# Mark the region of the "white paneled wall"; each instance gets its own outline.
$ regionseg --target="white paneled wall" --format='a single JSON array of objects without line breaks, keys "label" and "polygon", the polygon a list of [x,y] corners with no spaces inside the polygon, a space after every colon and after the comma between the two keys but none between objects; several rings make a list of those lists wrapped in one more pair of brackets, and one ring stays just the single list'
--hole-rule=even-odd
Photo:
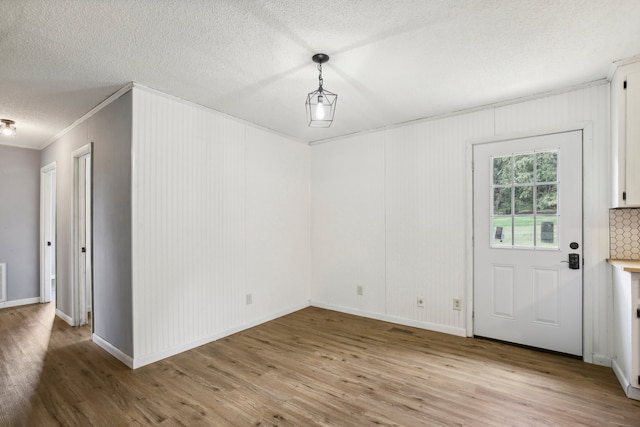
[{"label": "white paneled wall", "polygon": [[[547,131],[551,128],[586,123],[584,153],[585,255],[585,360],[606,364],[610,353],[610,280],[605,262],[608,252],[609,155],[608,134],[608,85],[597,85],[544,98],[352,136],[318,145],[308,146],[203,108],[135,86],[133,98],[133,254],[134,366],[140,366],[261,322],[311,304],[455,334],[466,334],[466,311],[452,311],[453,297],[469,304],[468,267],[469,168],[467,158],[471,142],[496,136]],[[416,297],[424,297],[424,307],[417,307]],[[247,293],[252,295],[252,304],[246,304]]]},{"label": "white paneled wall", "polygon": [[[309,304],[309,234],[308,219],[309,177],[308,172],[309,148],[295,141],[280,137],[209,110],[143,88],[133,87],[133,262],[134,366],[140,366],[212,340]],[[246,293],[254,293],[252,305],[246,305]],[[270,149],[268,158],[261,155]]]},{"label": "white paneled wall", "polygon": [[[423,323],[431,329],[464,335],[465,319],[463,311],[452,311],[453,298],[463,298],[465,291],[466,191],[466,167],[465,156],[466,142],[480,133],[492,133],[494,112],[490,110],[386,130],[386,153],[387,271],[387,314],[392,317],[407,318]],[[424,297],[424,307],[417,307],[417,296]]]},{"label": "white paneled wall", "polygon": [[309,194],[309,175],[310,151],[307,145],[291,141],[259,129],[248,127],[246,142],[246,229],[247,255],[246,260],[247,282],[246,289],[252,296],[253,304],[246,306],[250,318],[257,319],[272,317],[274,313],[294,311],[302,304],[307,305],[310,299]]},{"label": "white paneled wall", "polygon": [[[313,147],[311,167],[313,197],[311,201],[313,215],[312,222],[312,275],[314,282],[312,289],[312,301],[318,305],[322,304],[354,312],[385,313],[385,280],[384,135],[379,133],[351,137],[348,144],[324,144]],[[362,295],[357,294],[358,285],[362,287]]]},{"label": "white paneled wall", "polygon": [[[452,298],[462,298],[463,302],[471,303],[467,282],[470,275],[468,269],[469,237],[468,222],[470,193],[467,151],[472,142],[497,136],[541,132],[560,127],[585,127],[584,156],[584,213],[585,301],[584,346],[585,360],[608,365],[611,352],[610,333],[610,279],[605,261],[608,254],[609,154],[608,84],[600,84],[552,96],[450,117],[426,121],[346,138],[311,146],[312,218],[312,304],[456,334],[465,334],[466,311],[452,311]],[[357,297],[355,288],[358,283],[364,284],[364,296]],[[424,307],[417,307],[416,296],[424,296]]]}]

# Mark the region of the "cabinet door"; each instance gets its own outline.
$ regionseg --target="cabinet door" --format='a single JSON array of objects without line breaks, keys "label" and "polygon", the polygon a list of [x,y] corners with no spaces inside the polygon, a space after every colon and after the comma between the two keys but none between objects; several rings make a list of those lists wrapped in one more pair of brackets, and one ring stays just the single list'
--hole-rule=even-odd
[{"label": "cabinet door", "polygon": [[626,206],[640,206],[640,73],[635,73],[627,75],[626,104],[626,157],[625,161],[626,165],[626,183],[625,187],[626,195]]}]

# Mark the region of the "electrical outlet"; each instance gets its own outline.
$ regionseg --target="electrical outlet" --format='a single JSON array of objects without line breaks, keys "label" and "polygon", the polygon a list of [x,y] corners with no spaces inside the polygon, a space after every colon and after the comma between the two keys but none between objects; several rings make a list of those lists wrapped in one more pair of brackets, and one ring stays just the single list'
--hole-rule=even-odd
[{"label": "electrical outlet", "polygon": [[363,295],[363,286],[359,285],[357,287],[357,295]]},{"label": "electrical outlet", "polygon": [[248,305],[252,304],[252,295],[253,294],[249,293],[247,294],[246,295],[246,304]]},{"label": "electrical outlet", "polygon": [[453,310],[455,310],[460,311],[462,308],[461,304],[461,300],[458,298],[454,298],[453,301]]},{"label": "electrical outlet", "polygon": [[419,296],[417,298],[417,306],[420,307],[424,307],[424,298]]}]

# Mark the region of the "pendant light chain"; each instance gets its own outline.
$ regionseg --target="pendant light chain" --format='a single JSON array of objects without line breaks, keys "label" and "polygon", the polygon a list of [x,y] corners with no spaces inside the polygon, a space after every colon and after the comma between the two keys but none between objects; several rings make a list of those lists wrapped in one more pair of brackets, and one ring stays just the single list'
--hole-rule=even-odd
[{"label": "pendant light chain", "polygon": [[319,71],[319,90],[322,91],[323,84],[322,71],[322,65],[320,62],[317,67]]}]

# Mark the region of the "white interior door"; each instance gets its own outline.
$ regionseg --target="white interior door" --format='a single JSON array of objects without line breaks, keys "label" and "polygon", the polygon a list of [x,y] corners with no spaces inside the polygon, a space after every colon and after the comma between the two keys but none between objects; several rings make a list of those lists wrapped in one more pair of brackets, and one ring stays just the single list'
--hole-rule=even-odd
[{"label": "white interior door", "polygon": [[[582,131],[576,131],[484,144],[474,146],[474,335],[481,336],[576,355],[582,354]],[[578,257],[579,262],[568,263]]]},{"label": "white interior door", "polygon": [[84,248],[85,248],[83,265],[84,267],[84,280],[86,312],[91,314],[92,310],[92,230],[91,232],[92,224],[92,169],[91,156],[85,156],[84,191]]},{"label": "white interior door", "polygon": [[50,302],[55,296],[56,262],[56,172],[55,163],[41,168],[41,260],[41,297],[40,301],[43,303]]},{"label": "white interior door", "polygon": [[73,152],[74,169],[74,278],[75,322],[76,326],[87,324],[90,318],[92,295],[92,271],[91,212],[92,187],[91,182],[91,144]]}]

